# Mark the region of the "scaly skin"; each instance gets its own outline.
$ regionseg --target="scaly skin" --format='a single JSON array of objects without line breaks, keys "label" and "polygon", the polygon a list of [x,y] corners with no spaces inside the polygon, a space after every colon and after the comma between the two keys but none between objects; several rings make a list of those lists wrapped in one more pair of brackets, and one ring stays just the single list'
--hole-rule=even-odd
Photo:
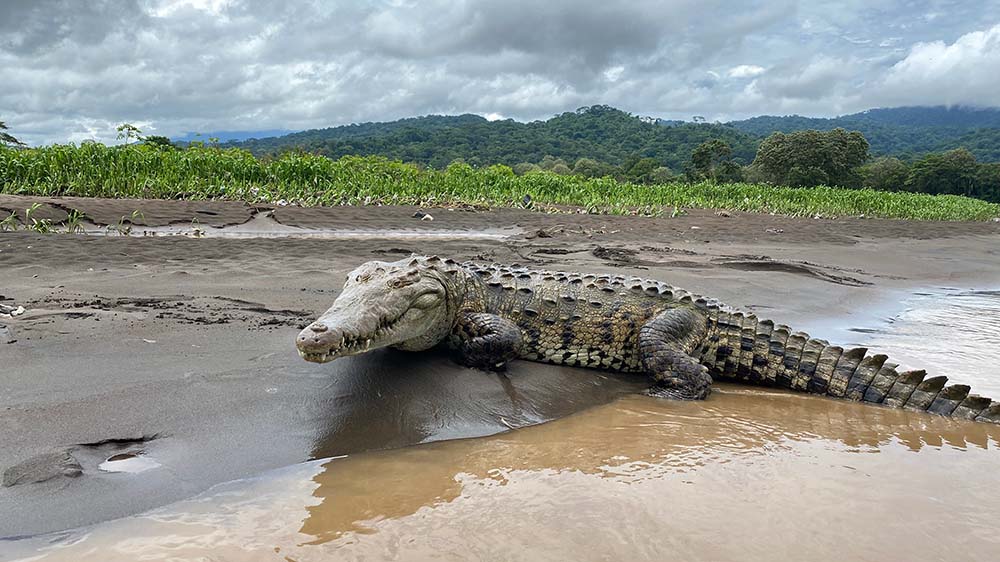
[{"label": "scaly skin", "polygon": [[299,334],[296,344],[303,359],[321,363],[387,346],[418,352],[445,342],[455,350],[460,363],[483,369],[502,369],[512,358],[649,375],[653,381],[651,395],[682,399],[703,399],[709,394],[712,378],[783,388],[985,422],[1000,423],[1000,403],[970,394],[968,385],[946,385],[946,377],[927,378],[924,371],[897,372],[885,355],[867,355],[867,348],[846,350],[781,325],[733,310],[720,303],[656,281],[633,277],[530,270],[522,267],[455,262],[434,257],[414,257],[390,263],[369,261],[350,273],[342,293],[328,311]]}]

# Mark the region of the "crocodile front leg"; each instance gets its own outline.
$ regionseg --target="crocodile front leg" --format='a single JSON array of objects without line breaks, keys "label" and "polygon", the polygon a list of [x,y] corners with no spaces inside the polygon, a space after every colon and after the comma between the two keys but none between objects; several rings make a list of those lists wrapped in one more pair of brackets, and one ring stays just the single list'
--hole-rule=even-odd
[{"label": "crocodile front leg", "polygon": [[522,344],[521,331],[514,322],[496,315],[485,313],[465,313],[459,319],[450,336],[450,344],[456,350],[458,361],[467,366],[488,370],[499,370],[504,368],[509,361],[518,357]]},{"label": "crocodile front leg", "polygon": [[650,320],[639,329],[639,346],[640,356],[644,369],[653,376],[655,382],[647,393],[654,396],[677,399],[704,399],[709,395],[712,380],[707,369],[691,355],[700,345],[707,332],[706,318],[690,308],[676,308],[661,313]]}]

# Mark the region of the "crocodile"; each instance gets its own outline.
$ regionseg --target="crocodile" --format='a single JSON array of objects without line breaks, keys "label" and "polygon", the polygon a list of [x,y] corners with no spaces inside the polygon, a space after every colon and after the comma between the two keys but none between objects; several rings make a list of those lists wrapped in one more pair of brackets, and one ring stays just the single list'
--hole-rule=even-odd
[{"label": "crocodile", "polygon": [[348,274],[344,288],[330,309],[301,331],[295,341],[300,355],[307,361],[322,363],[388,346],[409,351],[421,351],[442,344],[452,348],[459,363],[484,370],[501,370],[514,359],[643,374],[653,379],[647,394],[672,399],[705,399],[714,380],[761,385],[984,422],[1000,423],[1000,403],[972,393],[966,384],[948,384],[945,376],[928,377],[924,370],[902,371],[883,354],[869,354],[867,348],[846,349],[713,300],[658,281],[623,275],[602,275],[536,270],[516,265],[462,263],[434,256],[415,256],[394,262],[369,261]]}]

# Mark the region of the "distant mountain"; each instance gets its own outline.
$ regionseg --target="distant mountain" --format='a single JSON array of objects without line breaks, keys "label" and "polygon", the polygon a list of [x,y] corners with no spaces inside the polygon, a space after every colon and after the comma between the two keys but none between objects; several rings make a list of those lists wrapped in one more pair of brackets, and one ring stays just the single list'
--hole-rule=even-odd
[{"label": "distant mountain", "polygon": [[247,131],[218,131],[201,133],[189,132],[182,136],[170,138],[173,142],[184,143],[195,141],[201,141],[207,143],[209,138],[217,138],[220,142],[241,141],[249,139],[276,137],[287,135],[293,131],[286,129],[271,129],[267,130]]},{"label": "distant mountain", "polygon": [[[961,139],[976,130],[1000,128],[1000,109],[994,108],[938,107],[906,107],[873,109],[858,113],[831,118],[812,118],[795,115],[789,116],[763,116],[727,123],[732,127],[750,134],[763,137],[775,132],[790,132],[809,129],[826,130],[841,128],[860,131],[868,139],[873,154],[911,157],[920,154],[964,145]],[[1000,146],[993,148],[982,146],[975,150],[967,146],[982,160],[997,160],[996,156],[988,157],[993,153],[1000,152]]]},{"label": "distant mountain", "polygon": [[[491,121],[477,115],[425,116],[378,123],[366,123],[311,130],[264,138],[265,131],[255,132],[256,139],[234,139],[225,145],[243,147],[258,155],[275,154],[296,148],[336,158],[349,154],[368,155],[374,154],[440,168],[460,158],[474,165],[536,163],[546,156],[561,158],[571,164],[581,157],[617,165],[631,157],[651,157],[679,173],[687,162],[693,149],[706,140],[722,139],[731,144],[736,161],[745,164],[752,162],[760,141],[771,133],[842,128],[861,131],[870,143],[873,155],[894,155],[908,160],[924,153],[966,147],[981,161],[1000,161],[1000,109],[959,107],[907,107],[875,109],[833,118],[814,118],[799,116],[763,116],[721,124],[661,120],[637,116],[608,106],[598,105],[556,115],[548,120],[523,123],[511,120]],[[209,133],[197,138],[207,140]]]}]

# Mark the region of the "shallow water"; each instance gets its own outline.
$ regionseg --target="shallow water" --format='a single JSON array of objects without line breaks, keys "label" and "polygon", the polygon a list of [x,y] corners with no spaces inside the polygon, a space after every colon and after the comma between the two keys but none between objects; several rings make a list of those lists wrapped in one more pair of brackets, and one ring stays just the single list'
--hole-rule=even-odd
[{"label": "shallow water", "polygon": [[[618,560],[995,560],[1000,538],[995,526],[1000,517],[1000,427],[784,392],[721,385],[708,402],[684,403],[632,396],[549,423],[487,438],[455,440],[316,461],[221,485],[197,497],[144,514],[73,531],[0,544],[6,557],[45,560]],[[989,359],[999,337],[992,325],[1000,304],[998,293],[947,290],[910,295],[867,318],[821,333],[833,341],[868,345],[911,364],[973,384],[976,391],[1000,397],[1000,385]]]},{"label": "shallow water", "polygon": [[863,346],[875,351],[887,353],[892,360],[907,368],[925,369],[930,376],[945,375],[952,381],[972,385],[973,392],[1000,399],[1000,364],[997,360],[997,351],[1000,347],[1000,291],[942,288],[932,290],[901,294],[887,300],[883,306],[852,320],[824,319],[808,331],[844,346]]}]

